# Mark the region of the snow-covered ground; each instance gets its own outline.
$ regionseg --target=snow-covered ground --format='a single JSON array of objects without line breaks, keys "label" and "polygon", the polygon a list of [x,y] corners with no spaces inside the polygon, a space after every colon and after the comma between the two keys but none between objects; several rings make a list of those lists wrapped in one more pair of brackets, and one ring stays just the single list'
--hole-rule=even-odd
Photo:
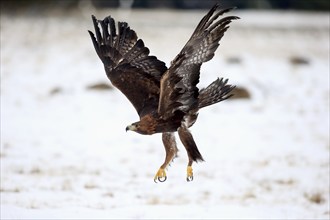
[{"label": "snow-covered ground", "polygon": [[223,39],[214,59],[203,66],[200,86],[205,86],[219,76],[228,77],[231,83],[247,89],[251,95],[251,99],[235,99],[201,110],[198,121],[191,129],[198,146],[206,162],[194,165],[194,182],[185,182],[187,157],[183,145],[179,144],[179,156],[167,171],[168,177],[167,182],[154,184],[153,176],[163,161],[165,154],[160,135],[146,136],[124,131],[127,124],[139,120],[135,110],[118,90],[95,90],[87,88],[98,83],[108,83],[101,62],[96,55],[86,29],[92,30],[91,13],[100,18],[110,14],[116,19],[127,21],[144,41],[154,55],[169,64],[185,43],[205,11],[184,11],[146,10],[126,11],[110,9],[97,11],[83,6],[81,11],[67,13],[55,12],[33,16],[11,16],[1,13],[1,219],[91,218],[162,218],[215,219],[225,218],[296,219],[329,219],[329,13],[319,14],[314,13],[238,11],[232,13],[242,18],[235,21]]}]

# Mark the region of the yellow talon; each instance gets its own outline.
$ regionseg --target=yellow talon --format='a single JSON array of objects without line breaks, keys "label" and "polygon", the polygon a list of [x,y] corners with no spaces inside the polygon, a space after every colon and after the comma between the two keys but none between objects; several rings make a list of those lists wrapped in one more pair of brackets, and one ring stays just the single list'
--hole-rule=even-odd
[{"label": "yellow talon", "polygon": [[187,178],[186,179],[188,182],[193,180],[193,170],[191,166],[188,166],[187,169]]},{"label": "yellow talon", "polygon": [[164,169],[160,168],[157,172],[154,178],[154,182],[157,183],[157,179],[159,182],[163,182],[166,181],[167,178],[166,173]]}]

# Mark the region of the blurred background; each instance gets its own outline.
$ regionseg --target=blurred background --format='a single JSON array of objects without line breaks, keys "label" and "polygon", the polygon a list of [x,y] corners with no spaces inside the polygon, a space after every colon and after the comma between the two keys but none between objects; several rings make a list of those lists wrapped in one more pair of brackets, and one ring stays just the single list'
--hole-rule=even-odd
[{"label": "blurred background", "polygon": [[[208,0],[112,0],[51,1],[37,0],[2,0],[1,5],[0,24],[1,116],[1,185],[1,219],[46,219],[53,218],[102,219],[117,218],[147,219],[171,218],[204,219],[329,219],[329,174],[330,170],[329,117],[330,21],[329,0],[224,0],[220,1]],[[189,38],[199,21],[217,1],[223,7],[237,6],[230,14],[242,18],[232,22],[212,60],[202,65],[199,88],[203,88],[219,77],[229,78],[229,83],[236,85],[235,96],[228,101],[200,110],[198,122],[190,129],[206,162],[194,164],[194,181],[190,183],[185,182],[187,160],[184,148],[177,137],[179,154],[167,171],[167,182],[155,185],[152,178],[166,156],[159,134],[148,136],[125,132],[125,127],[138,119],[136,112],[124,95],[114,88],[106,77],[102,64],[95,52],[87,30],[93,30],[91,14],[100,19],[110,15],[117,21],[126,21],[150,50],[150,54],[165,62],[168,66]]]},{"label": "blurred background", "polygon": [[[226,7],[234,5],[240,9],[257,9],[261,10],[268,9],[283,9],[317,11],[329,11],[330,3],[326,0],[253,0],[249,1],[239,0],[222,0],[220,4]],[[202,1],[198,0],[157,0],[159,1],[151,0],[91,0],[92,5],[98,8],[108,7],[139,8],[166,8],[189,9],[207,9],[219,1],[217,0],[206,0]],[[61,7],[74,8],[79,6],[82,1],[70,0],[49,1],[37,0],[4,0],[1,5],[7,9],[22,8],[46,8]]]}]

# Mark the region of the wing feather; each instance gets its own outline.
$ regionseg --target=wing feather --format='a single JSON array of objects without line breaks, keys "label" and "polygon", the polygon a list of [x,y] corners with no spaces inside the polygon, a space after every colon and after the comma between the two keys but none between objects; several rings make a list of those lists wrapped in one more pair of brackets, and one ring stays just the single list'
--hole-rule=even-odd
[{"label": "wing feather", "polygon": [[[129,100],[132,103],[139,115],[141,117],[150,112],[157,110],[158,106],[160,89],[160,81],[161,77],[167,70],[165,63],[159,60],[154,56],[149,56],[150,51],[144,44],[142,40],[138,38],[134,30],[131,29],[126,22],[118,22],[118,34],[117,31],[114,19],[109,16],[102,20],[98,20],[93,16],[92,16],[95,32],[95,36],[90,30],[89,32],[96,52],[103,63],[106,73],[112,84],[118,88]],[[99,26],[101,26],[102,34],[100,29]]]},{"label": "wing feather", "polygon": [[235,16],[228,16],[218,20],[219,16],[235,8],[220,9],[217,3],[202,19],[186,44],[177,56],[172,62],[170,67],[167,72],[163,75],[161,80],[160,97],[158,112],[164,119],[170,118],[176,111],[182,111],[186,113],[193,109],[198,108],[198,101],[199,91],[196,85],[198,84],[199,80],[200,70],[202,63],[209,61],[213,57],[215,52],[219,45],[219,42],[228,28],[231,21],[239,18]]}]

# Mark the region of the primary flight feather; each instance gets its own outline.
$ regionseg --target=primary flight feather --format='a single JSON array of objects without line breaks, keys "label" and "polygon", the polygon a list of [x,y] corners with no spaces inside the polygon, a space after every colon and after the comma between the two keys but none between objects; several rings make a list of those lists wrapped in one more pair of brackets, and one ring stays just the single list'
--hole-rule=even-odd
[{"label": "primary flight feather", "polygon": [[131,130],[143,134],[149,134],[162,133],[162,139],[166,152],[165,162],[160,167],[153,180],[165,181],[167,177],[165,172],[166,168],[176,155],[178,151],[175,140],[174,132],[178,132],[179,137],[187,152],[189,159],[187,169],[187,181],[193,181],[192,162],[204,161],[188,128],[192,126],[197,119],[199,109],[219,102],[229,98],[234,86],[227,84],[228,80],[218,78],[208,86],[200,90],[197,86],[200,76],[201,64],[212,59],[222,37],[229,27],[231,21],[239,18],[235,16],[229,16],[219,19],[223,14],[232,10],[234,8],[221,9],[217,3],[202,19],[186,44],[178,55],[174,58],[169,68],[154,56],[149,55],[149,50],[144,44],[143,40],[138,38],[134,30],[130,29],[126,22],[118,22],[117,27],[113,18],[109,16],[100,21],[92,16],[95,31],[95,35],[89,31],[96,52],[104,65],[105,71],[112,84],[124,94],[134,106],[141,120],[126,127],[126,131]]}]

